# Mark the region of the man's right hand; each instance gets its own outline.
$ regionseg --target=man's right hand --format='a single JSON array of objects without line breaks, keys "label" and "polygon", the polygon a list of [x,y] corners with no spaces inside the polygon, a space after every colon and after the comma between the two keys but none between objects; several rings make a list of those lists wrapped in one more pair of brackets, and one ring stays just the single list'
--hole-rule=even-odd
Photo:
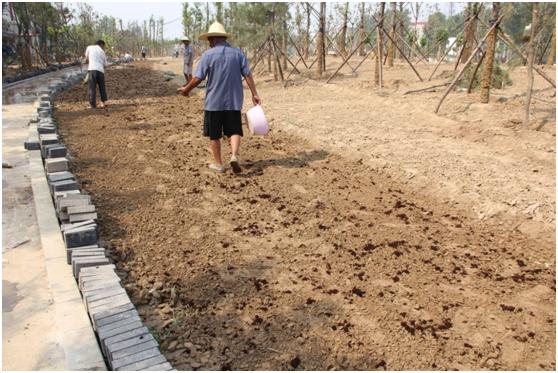
[{"label": "man's right hand", "polygon": [[261,100],[259,96],[255,95],[253,96],[252,97],[252,101],[254,105],[261,105]]}]

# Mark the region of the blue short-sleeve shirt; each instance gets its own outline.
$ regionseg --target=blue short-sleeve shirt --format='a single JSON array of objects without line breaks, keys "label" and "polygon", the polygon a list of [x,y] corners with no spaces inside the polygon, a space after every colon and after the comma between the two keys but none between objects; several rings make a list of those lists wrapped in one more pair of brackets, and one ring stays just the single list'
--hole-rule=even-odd
[{"label": "blue short-sleeve shirt", "polygon": [[202,56],[193,76],[203,80],[207,77],[205,101],[205,111],[240,111],[243,104],[243,96],[242,77],[251,75],[246,56],[238,49],[230,46],[227,42],[223,42],[206,51]]}]

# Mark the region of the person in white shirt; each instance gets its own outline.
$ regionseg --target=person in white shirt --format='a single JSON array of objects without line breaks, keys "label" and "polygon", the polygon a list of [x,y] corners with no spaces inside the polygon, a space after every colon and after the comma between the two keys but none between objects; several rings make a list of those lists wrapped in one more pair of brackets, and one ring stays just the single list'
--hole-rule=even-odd
[{"label": "person in white shirt", "polygon": [[88,63],[88,72],[89,76],[88,80],[89,86],[89,100],[91,108],[96,108],[96,86],[99,86],[101,101],[99,107],[104,108],[107,97],[105,84],[104,69],[107,64],[106,56],[104,51],[105,43],[103,40],[98,40],[95,45],[88,46],[85,53],[85,62]]}]

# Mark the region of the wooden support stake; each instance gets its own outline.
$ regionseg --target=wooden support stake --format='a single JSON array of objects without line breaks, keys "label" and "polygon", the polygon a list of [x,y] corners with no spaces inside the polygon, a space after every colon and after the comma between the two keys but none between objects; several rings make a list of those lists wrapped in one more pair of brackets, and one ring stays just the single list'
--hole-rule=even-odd
[{"label": "wooden support stake", "polygon": [[411,90],[404,93],[402,94],[405,95],[413,93],[418,93],[426,91],[440,87],[446,86],[450,84],[449,82],[445,83],[432,86],[425,88],[415,90]]},{"label": "wooden support stake", "polygon": [[455,86],[459,80],[462,76],[465,70],[472,62],[476,54],[480,49],[490,33],[499,23],[504,16],[500,16],[500,17],[488,31],[479,43],[465,64],[459,72],[455,77],[448,88],[447,88],[439,102],[434,112],[437,114],[443,102],[449,93]]},{"label": "wooden support stake", "polygon": [[486,53],[486,51],[483,51],[480,59],[474,71],[469,83],[467,92],[469,95],[472,91],[472,87],[474,83],[475,78],[480,67],[485,57]]}]

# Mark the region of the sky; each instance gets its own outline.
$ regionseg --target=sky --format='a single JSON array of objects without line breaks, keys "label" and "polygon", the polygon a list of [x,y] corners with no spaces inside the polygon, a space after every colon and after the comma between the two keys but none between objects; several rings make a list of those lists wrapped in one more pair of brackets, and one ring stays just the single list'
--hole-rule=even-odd
[{"label": "sky", "polygon": [[[164,39],[172,39],[181,37],[183,33],[182,26],[182,2],[178,1],[174,2],[140,2],[136,1],[130,2],[110,2],[88,2],[96,12],[122,19],[124,24],[130,21],[137,20],[141,24],[143,20],[148,20],[152,13],[156,18],[163,17],[165,22],[164,29]],[[421,16],[419,20],[426,21],[427,15],[433,12],[434,3],[430,2],[422,2]],[[450,5],[447,3],[439,3],[439,10],[449,16]],[[464,3],[456,2],[453,5],[453,14],[457,13],[464,8]]]}]

